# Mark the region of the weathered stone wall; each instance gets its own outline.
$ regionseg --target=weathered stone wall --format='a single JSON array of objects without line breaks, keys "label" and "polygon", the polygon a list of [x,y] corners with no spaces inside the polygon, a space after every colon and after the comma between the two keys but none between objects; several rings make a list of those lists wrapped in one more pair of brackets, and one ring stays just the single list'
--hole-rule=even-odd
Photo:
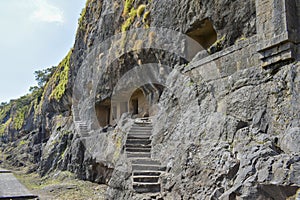
[{"label": "weathered stone wall", "polygon": [[[160,100],[161,109],[154,124],[153,157],[160,160],[168,169],[162,178],[163,190],[162,196],[166,199],[269,199],[283,199],[293,195],[300,186],[299,177],[300,161],[299,156],[300,70],[299,63],[292,63],[300,57],[299,33],[300,5],[299,0],[253,0],[247,1],[207,0],[201,1],[165,0],[153,1],[135,0],[131,5],[135,10],[143,3],[146,7],[148,25],[143,22],[143,18],[135,16],[126,29],[146,26],[163,27],[186,33],[197,28],[203,20],[209,19],[213,26],[224,49],[211,55],[199,53],[190,64],[178,66],[168,77],[168,85]],[[81,20],[70,62],[69,82],[62,102],[46,102],[43,106],[43,119],[38,126],[43,124],[43,130],[35,130],[44,137],[37,139],[32,135],[29,150],[37,149],[38,154],[34,156],[35,163],[41,160],[39,170],[42,176],[56,169],[73,171],[80,178],[110,185],[109,193],[112,199],[131,199],[130,183],[130,168],[123,153],[125,132],[129,130],[130,123],[123,119],[116,130],[104,133],[99,130],[90,132],[90,136],[81,135],[80,131],[76,130],[72,120],[72,90],[80,68],[93,49],[105,47],[97,45],[121,31],[129,17],[124,15],[125,2],[121,0],[89,0],[84,15]],[[80,84],[84,93],[90,93],[92,89],[84,86],[91,86],[93,75],[99,72],[97,93],[96,97],[101,101],[111,96],[114,87],[120,77],[139,63],[156,62],[173,65],[175,59],[165,59],[172,56],[159,52],[159,56],[147,57],[151,50],[138,54],[130,52],[124,55],[107,67],[97,66],[81,74]],[[87,115],[82,120],[89,118],[93,113],[93,105],[85,108],[83,104],[92,102],[96,96],[89,96],[78,110]],[[175,48],[180,41],[177,37],[171,38],[166,34],[166,41],[172,43]],[[105,46],[107,52],[114,51],[113,47],[123,42],[118,42]],[[59,117],[58,111],[64,111],[64,116]],[[116,177],[110,179],[113,169]],[[50,89],[45,94],[50,94]]]},{"label": "weathered stone wall", "polygon": [[253,37],[239,41],[234,45],[212,55],[210,55],[200,60],[196,60],[180,70],[187,75],[192,77],[197,80],[200,79],[204,79],[207,81],[229,76],[233,74],[239,70],[245,69],[253,66],[257,66],[260,64],[259,55],[257,51],[257,37],[253,35]]},{"label": "weathered stone wall", "polygon": [[262,56],[261,58],[263,62],[262,65],[264,67],[268,67],[276,64],[280,62],[291,62],[297,59],[297,46],[299,42],[299,20],[297,12],[297,2],[293,0],[289,1],[285,0],[265,0],[261,1],[257,0],[256,2],[257,28],[257,32],[259,44],[258,45],[258,50]]},{"label": "weathered stone wall", "polygon": [[153,142],[154,148],[153,157],[160,160],[168,169],[162,180],[165,199],[186,199],[190,198],[199,199],[284,199],[295,194],[300,187],[299,176],[299,170],[300,164],[298,142],[299,144],[300,108],[299,103],[300,71],[299,64],[284,65],[276,74],[270,74],[266,71],[262,71],[261,66],[255,66],[237,71],[226,77],[221,77],[215,80],[207,81],[201,80],[195,81],[188,77],[177,76],[176,73],[172,73],[169,80],[171,87],[164,92],[160,102],[162,109],[155,122]]},{"label": "weathered stone wall", "polygon": [[[154,134],[152,144],[154,148],[152,154],[153,158],[160,160],[167,168],[167,172],[162,177],[162,198],[167,199],[285,199],[294,196],[300,188],[299,175],[300,162],[299,155],[300,150],[297,144],[300,142],[299,132],[300,122],[300,98],[299,94],[300,84],[300,78],[299,63],[288,64],[300,58],[297,55],[298,35],[294,34],[298,29],[299,20],[295,13],[296,1],[272,0],[256,1],[257,26],[257,35],[236,42],[236,44],[212,55],[206,55],[202,52],[190,63],[186,66],[178,66],[170,75],[168,81],[169,87],[165,89],[160,101],[160,111],[154,123]],[[110,197],[124,199],[130,196],[133,200],[132,192],[124,185],[122,190],[109,189]]]}]

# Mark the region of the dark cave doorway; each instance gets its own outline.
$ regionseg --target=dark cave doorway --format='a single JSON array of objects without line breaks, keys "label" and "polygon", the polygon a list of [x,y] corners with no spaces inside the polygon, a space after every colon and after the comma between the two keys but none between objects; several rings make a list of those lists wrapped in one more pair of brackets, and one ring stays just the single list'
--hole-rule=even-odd
[{"label": "dark cave doorway", "polygon": [[111,124],[111,100],[109,99],[107,99],[100,102],[97,102],[95,106],[96,113],[99,125],[102,127],[104,127]]},{"label": "dark cave doorway", "polygon": [[135,90],[132,93],[129,99],[128,104],[128,109],[130,113],[131,113],[133,118],[141,118],[153,116],[157,114],[159,109],[158,107],[158,103],[162,93],[164,89],[164,86],[157,84],[147,84],[145,85],[140,87]]},{"label": "dark cave doorway", "polygon": [[194,22],[190,27],[186,33],[187,35],[199,43],[203,48],[207,50],[210,47],[217,41],[217,33],[213,26],[213,23],[208,18],[203,20]]}]

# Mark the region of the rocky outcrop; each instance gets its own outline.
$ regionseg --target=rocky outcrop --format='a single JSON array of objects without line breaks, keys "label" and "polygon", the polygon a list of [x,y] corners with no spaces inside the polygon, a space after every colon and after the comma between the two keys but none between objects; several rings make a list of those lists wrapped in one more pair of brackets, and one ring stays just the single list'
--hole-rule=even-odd
[{"label": "rocky outcrop", "polygon": [[188,198],[203,199],[207,198],[218,199],[235,199],[239,197],[246,199],[284,199],[294,195],[299,188],[298,169],[300,165],[299,152],[296,147],[299,142],[297,131],[299,127],[299,106],[296,102],[300,100],[298,94],[300,75],[299,64],[293,64],[284,67],[272,75],[261,71],[260,68],[254,67],[239,72],[229,77],[213,81],[196,83],[187,86],[191,80],[187,77],[181,78],[175,75],[171,75],[169,80],[172,86],[169,90],[164,92],[161,99],[162,109],[155,124],[154,141],[153,141],[155,152],[153,157],[159,159],[169,168],[164,177],[164,190],[167,199]]}]

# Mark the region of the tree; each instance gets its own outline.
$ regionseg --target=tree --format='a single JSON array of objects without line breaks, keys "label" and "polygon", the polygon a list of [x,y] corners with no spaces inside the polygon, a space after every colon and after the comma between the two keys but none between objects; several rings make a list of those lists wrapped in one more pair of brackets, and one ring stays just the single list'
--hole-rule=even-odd
[{"label": "tree", "polygon": [[52,66],[52,67],[46,69],[40,70],[38,70],[34,72],[35,78],[35,79],[37,82],[39,87],[43,87],[48,80],[49,82],[49,80],[55,71],[57,67],[56,66]]}]

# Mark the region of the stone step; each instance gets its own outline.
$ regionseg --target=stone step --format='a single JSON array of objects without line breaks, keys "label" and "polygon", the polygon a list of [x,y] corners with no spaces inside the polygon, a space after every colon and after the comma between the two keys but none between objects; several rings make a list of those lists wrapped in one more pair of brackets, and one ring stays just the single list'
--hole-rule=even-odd
[{"label": "stone step", "polygon": [[135,136],[140,137],[138,136],[143,137],[150,137],[153,135],[150,133],[130,133],[129,132],[128,137],[131,136]]},{"label": "stone step", "polygon": [[139,135],[143,136],[144,135],[150,136],[153,134],[150,132],[129,132],[128,135]]},{"label": "stone step", "polygon": [[133,182],[137,182],[148,183],[158,183],[159,179],[159,176],[133,176]]},{"label": "stone step", "polygon": [[133,127],[153,127],[153,125],[148,123],[142,124],[138,123],[140,124],[136,124],[136,123],[131,126]]},{"label": "stone step", "polygon": [[88,125],[84,122],[76,122],[77,125]]},{"label": "stone step", "polygon": [[150,153],[151,152],[151,148],[126,148],[126,152],[149,152]]},{"label": "stone step", "polygon": [[149,165],[161,165],[161,163],[159,161],[150,159],[134,159],[136,160],[132,160],[132,164],[136,164]]},{"label": "stone step", "polygon": [[134,181],[133,185],[133,189],[138,193],[156,193],[160,192],[161,188],[160,184],[158,183],[135,183]]},{"label": "stone step", "polygon": [[129,135],[128,134],[127,139],[145,139],[150,140],[150,135]]},{"label": "stone step", "polygon": [[154,127],[152,126],[148,126],[150,125],[144,126],[135,125],[130,128],[132,129],[136,128],[139,129],[151,129]]},{"label": "stone step", "polygon": [[151,144],[151,140],[145,139],[127,139],[126,142],[126,144],[142,144],[147,145]]},{"label": "stone step", "polygon": [[134,125],[131,127],[131,129],[136,128],[137,128],[140,129],[138,128],[145,129],[151,129],[154,127],[149,125],[144,126]]},{"label": "stone step", "polygon": [[157,171],[133,171],[132,175],[135,176],[160,176],[161,172]]},{"label": "stone step", "polygon": [[9,170],[8,170],[0,168],[0,173],[13,173]]},{"label": "stone step", "polygon": [[151,153],[146,153],[142,152],[136,153],[131,152],[127,152],[127,157],[130,158],[151,158]]},{"label": "stone step", "polygon": [[150,130],[130,130],[129,133],[134,133],[135,134],[139,133],[144,134],[144,133],[148,134],[152,134],[152,131]]},{"label": "stone step", "polygon": [[166,170],[166,167],[165,167],[158,165],[147,165],[133,164],[132,166],[132,170],[137,171],[158,171],[162,172]]},{"label": "stone step", "polygon": [[143,126],[145,127],[139,126],[132,126],[130,130],[151,130],[154,128],[151,126]]},{"label": "stone step", "polygon": [[85,124],[78,124],[79,127],[87,127],[87,125]]},{"label": "stone step", "polygon": [[151,148],[151,145],[137,144],[126,144],[125,147],[128,148]]},{"label": "stone step", "polygon": [[150,132],[129,132],[128,135],[139,135],[143,136],[144,135],[148,136],[152,136],[152,133]]}]

